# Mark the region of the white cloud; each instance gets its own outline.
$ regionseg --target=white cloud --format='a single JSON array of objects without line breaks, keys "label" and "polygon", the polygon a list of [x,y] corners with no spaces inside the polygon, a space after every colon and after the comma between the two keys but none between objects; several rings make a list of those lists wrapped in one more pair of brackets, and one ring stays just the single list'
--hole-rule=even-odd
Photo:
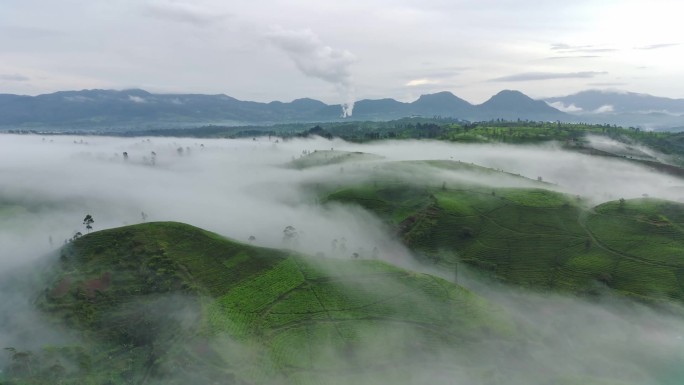
[{"label": "white cloud", "polygon": [[[0,73],[26,75],[31,81],[3,81],[3,93],[35,94],[70,89],[139,87],[152,91],[180,93],[225,93],[242,100],[268,101],[312,97],[331,103],[339,102],[342,91],[321,82],[292,75],[287,62],[275,51],[264,48],[263,35],[270,25],[281,25],[285,31],[313,31],[321,44],[330,48],[329,60],[348,61],[350,52],[355,59],[347,67],[353,75],[354,97],[404,97],[409,80],[442,78],[429,73],[430,64],[446,68],[469,68],[467,78],[444,82],[441,86],[472,102],[483,101],[502,89],[500,83],[487,82],[491,77],[532,73],[534,79],[520,78],[517,88],[530,95],[563,95],[586,89],[586,82],[566,80],[547,74],[575,74],[602,70],[625,83],[624,89],[681,99],[684,74],[678,64],[684,45],[674,45],[682,24],[651,21],[676,19],[678,2],[656,7],[611,1],[606,4],[584,0],[562,4],[535,0],[518,1],[370,0],[352,0],[335,4],[305,0],[291,2],[269,0],[230,2],[215,0],[71,1],[5,0],[1,9],[7,22],[0,25]],[[548,60],[551,44],[557,43],[553,52],[561,56],[576,56],[569,51],[588,50],[597,58]],[[330,79],[330,73],[299,63],[298,68],[318,73],[315,79]],[[614,18],[625,9],[632,19]],[[646,20],[649,28],[633,28]],[[514,23],[522,17],[526,23]],[[648,71],[636,69],[647,65]],[[616,29],[605,26],[617,23]]]},{"label": "white cloud", "polygon": [[128,98],[129,101],[136,103],[147,103],[147,101],[146,99],[139,96],[129,95]]},{"label": "white cloud", "polygon": [[187,23],[199,26],[204,26],[227,19],[228,14],[217,9],[212,9],[196,3],[174,0],[156,0],[145,5],[143,9],[143,13],[148,16],[166,20]]},{"label": "white cloud", "polygon": [[547,102],[550,106],[559,110],[563,112],[570,113],[576,113],[581,112],[584,110],[581,108],[576,106],[575,104],[571,103],[570,105],[566,105],[562,102],[561,101],[558,101],[550,103]]},{"label": "white cloud", "polygon": [[84,102],[88,102],[93,101],[93,99],[82,95],[76,95],[72,96],[66,96],[65,95],[64,100],[71,102],[79,102],[83,103]]},{"label": "white cloud", "polygon": [[492,79],[489,81],[496,82],[523,82],[560,79],[575,79],[592,78],[599,75],[604,75],[608,72],[592,71],[584,71],[582,72],[569,72],[565,73],[545,72],[530,72],[504,76]]},{"label": "white cloud", "polygon": [[614,112],[614,107],[611,105],[604,105],[591,112],[598,114],[605,113],[610,113]]},{"label": "white cloud", "polygon": [[439,81],[438,81],[431,79],[426,78],[422,78],[420,79],[416,79],[408,81],[405,85],[405,86],[410,87],[422,86],[427,85],[432,85],[439,84]]}]

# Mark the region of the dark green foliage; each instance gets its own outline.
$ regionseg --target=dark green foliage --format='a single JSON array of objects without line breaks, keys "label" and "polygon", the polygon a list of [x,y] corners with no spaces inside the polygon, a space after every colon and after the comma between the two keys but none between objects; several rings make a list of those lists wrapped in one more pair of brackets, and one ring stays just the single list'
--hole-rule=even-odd
[{"label": "dark green foliage", "polygon": [[[409,272],[376,260],[343,260],[312,258],[237,243],[211,233],[180,223],[147,223],[97,232],[76,239],[65,248],[48,275],[48,289],[38,300],[38,305],[54,322],[82,332],[84,345],[74,349],[63,347],[51,348],[50,353],[36,353],[31,360],[16,356],[11,377],[18,384],[44,383],[47,378],[67,384],[183,383],[215,383],[231,379],[238,383],[318,383],[323,376],[344,374],[349,381],[360,383],[388,372],[409,373],[411,368],[444,367],[444,362],[430,360],[445,346],[468,346],[483,336],[510,339],[516,329],[501,310],[457,285],[428,275]],[[417,192],[386,191],[391,195],[398,194],[411,201]],[[457,369],[478,372],[481,364],[471,363]],[[412,382],[400,375],[393,382]],[[377,350],[388,341],[394,341],[387,349]],[[416,348],[423,353],[416,359]]]},{"label": "dark green foliage", "polygon": [[359,205],[377,214],[394,226],[406,245],[420,254],[426,263],[435,264],[449,270],[459,261],[485,272],[500,280],[518,285],[588,294],[596,292],[597,282],[620,293],[653,303],[665,299],[684,300],[684,285],[681,280],[684,262],[684,205],[672,202],[644,199],[606,203],[591,211],[578,205],[577,199],[558,193],[540,189],[498,189],[496,195],[483,188],[463,186],[459,189],[417,188],[410,185],[385,185],[375,187],[367,185],[341,190],[327,196],[329,200]]},{"label": "dark green foliage", "polygon": [[92,225],[94,222],[94,221],[93,217],[89,214],[87,214],[84,219],[83,222],[84,226],[85,225],[88,232],[93,229]]}]

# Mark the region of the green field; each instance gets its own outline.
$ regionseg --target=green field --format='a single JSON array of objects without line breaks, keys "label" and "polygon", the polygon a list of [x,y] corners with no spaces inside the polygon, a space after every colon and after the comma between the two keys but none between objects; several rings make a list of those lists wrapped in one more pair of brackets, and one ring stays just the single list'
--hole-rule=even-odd
[{"label": "green field", "polygon": [[[534,329],[541,323],[524,319],[506,300],[497,302],[497,296],[479,295],[448,280],[400,268],[376,259],[333,259],[246,245],[183,223],[155,222],[94,232],[70,242],[40,269],[12,278],[41,288],[31,300],[51,327],[73,337],[71,344],[11,347],[0,373],[0,385],[59,384],[378,384],[491,384],[530,383],[530,373],[523,369],[546,354],[557,354],[555,334],[564,335],[551,318],[552,335]],[[682,204],[650,198],[614,201],[592,207],[582,198],[553,191],[550,184],[472,164],[450,161],[371,162],[362,167],[352,166],[379,159],[369,154],[318,150],[292,162],[288,167],[303,168],[349,163],[348,179],[336,178],[333,183],[306,181],[322,204],[358,205],[380,217],[421,262],[457,280],[464,267],[500,282],[542,293],[571,293],[583,298],[602,299],[604,294],[636,299],[658,310],[684,300],[684,208]],[[533,383],[584,384],[642,384],[644,368],[665,379],[658,383],[676,384],[681,375],[668,358],[641,363],[642,358],[622,357],[635,368],[597,366],[606,350],[586,351],[570,364],[532,370]],[[20,206],[0,206],[0,218],[24,214]],[[614,348],[627,355],[634,353],[632,342]],[[522,187],[487,187],[481,180]],[[647,350],[633,357],[648,357]],[[572,341],[560,343],[575,349]]]},{"label": "green field", "polygon": [[[231,378],[236,383],[262,383],[266,382],[302,384],[339,383],[365,383],[378,378],[395,383],[416,383],[415,373],[430,369],[462,373],[497,372],[495,368],[466,359],[467,350],[483,337],[505,341],[514,338],[516,327],[501,309],[461,287],[441,279],[397,268],[380,261],[321,259],[240,244],[196,228],[178,223],[150,223],[92,233],[69,244],[58,258],[58,267],[46,270],[47,290],[38,300],[38,306],[56,323],[82,332],[84,342],[78,346],[49,348],[33,355],[35,369],[30,373],[16,369],[17,383],[32,383],[29,379],[58,377],[64,384],[143,383],[152,378],[163,383],[183,383],[200,371],[208,383]],[[454,346],[453,355],[443,356],[442,350]],[[49,371],[57,365],[64,370]]]},{"label": "green field", "polygon": [[395,228],[405,244],[418,253],[423,262],[445,269],[455,269],[460,264],[466,264],[505,282],[528,287],[559,290],[587,294],[596,294],[608,288],[620,293],[651,302],[673,299],[684,300],[684,240],[683,236],[684,204],[648,199],[609,202],[594,208],[586,207],[580,198],[542,189],[504,188],[488,188],[473,186],[420,187],[404,183],[386,183],[379,185],[362,185],[339,190],[328,195],[325,200],[358,205],[378,215]]},{"label": "green field", "polygon": [[373,154],[358,152],[337,151],[332,149],[330,150],[317,150],[310,153],[304,154],[299,158],[295,159],[290,162],[289,166],[298,169],[306,169],[306,168],[354,162],[378,160],[383,158]]}]

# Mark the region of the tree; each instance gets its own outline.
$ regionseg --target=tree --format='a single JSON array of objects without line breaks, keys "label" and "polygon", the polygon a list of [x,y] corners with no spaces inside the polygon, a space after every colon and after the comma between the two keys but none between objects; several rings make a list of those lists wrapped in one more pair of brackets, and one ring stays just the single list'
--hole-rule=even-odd
[{"label": "tree", "polygon": [[10,355],[12,363],[10,367],[10,372],[14,375],[27,376],[31,376],[33,373],[31,364],[33,360],[33,353],[30,351],[19,351],[14,348],[10,347],[5,349]]},{"label": "tree", "polygon": [[86,227],[88,233],[93,229],[92,225],[94,222],[94,221],[93,217],[89,214],[87,214],[83,221],[83,223]]},{"label": "tree", "polygon": [[283,231],[283,240],[285,243],[289,243],[293,241],[296,241],[298,234],[297,230],[292,226],[287,226]]}]

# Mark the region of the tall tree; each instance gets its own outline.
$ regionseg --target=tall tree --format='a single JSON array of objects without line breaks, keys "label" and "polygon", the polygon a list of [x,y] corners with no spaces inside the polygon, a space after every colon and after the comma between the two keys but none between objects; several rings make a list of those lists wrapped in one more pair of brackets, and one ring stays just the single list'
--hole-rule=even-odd
[{"label": "tall tree", "polygon": [[83,223],[86,227],[88,233],[93,229],[92,225],[94,222],[94,221],[93,217],[89,214],[87,214],[83,221]]}]

